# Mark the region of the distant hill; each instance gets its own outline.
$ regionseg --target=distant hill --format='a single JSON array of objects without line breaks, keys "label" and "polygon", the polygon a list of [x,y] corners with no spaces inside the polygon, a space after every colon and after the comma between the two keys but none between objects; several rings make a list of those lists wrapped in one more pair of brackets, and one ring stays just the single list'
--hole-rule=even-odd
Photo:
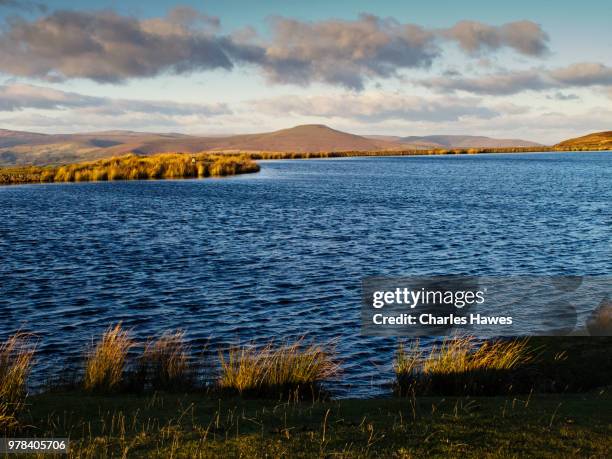
[{"label": "distant hill", "polygon": [[590,134],[583,136],[566,140],[559,143],[554,147],[565,148],[579,148],[584,149],[588,148],[599,149],[612,149],[612,131],[604,131]]},{"label": "distant hill", "polygon": [[43,134],[27,132],[8,130],[4,129],[0,129],[0,148],[12,147],[12,146],[24,144],[33,144],[39,142],[45,142],[50,136]]},{"label": "distant hill", "polygon": [[415,145],[423,148],[496,148],[519,147],[533,147],[542,145],[537,143],[519,139],[500,139],[481,136],[457,135],[430,135],[428,136],[416,136],[400,137],[397,141],[403,144],[410,145]]},{"label": "distant hill", "polygon": [[133,152],[143,154],[149,154],[161,152],[184,152],[193,153],[203,151],[276,151],[287,152],[352,151],[397,150],[405,147],[400,144],[378,139],[371,139],[335,130],[323,125],[304,125],[267,133],[228,136],[222,137],[202,137],[179,134],[159,134],[128,131],[107,131],[90,133],[50,135],[13,131],[0,131],[0,165],[25,164],[53,164],[94,159]]},{"label": "distant hill", "polygon": [[497,139],[480,136],[438,135],[424,136],[362,136],[339,131],[321,124],[303,125],[277,131],[254,134],[223,136],[194,136],[176,133],[149,133],[117,130],[71,134],[44,134],[0,129],[0,165],[55,164],[92,160],[132,152],[140,154],[150,154],[162,152],[183,152],[192,153],[204,151],[233,152],[305,152],[366,151],[423,149],[526,147],[540,146],[536,143],[517,139]]}]

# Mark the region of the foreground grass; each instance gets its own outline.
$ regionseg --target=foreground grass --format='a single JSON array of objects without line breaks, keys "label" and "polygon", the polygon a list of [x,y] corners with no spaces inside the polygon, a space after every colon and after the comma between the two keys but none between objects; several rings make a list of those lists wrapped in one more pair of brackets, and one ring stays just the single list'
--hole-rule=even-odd
[{"label": "foreground grass", "polygon": [[164,153],[148,156],[141,156],[132,154],[89,162],[85,162],[60,166],[33,166],[0,168],[0,184],[100,181],[158,179],[199,178],[225,176],[259,171],[259,167],[253,160],[245,156],[210,154],[203,153],[197,154]]},{"label": "foreground grass", "polygon": [[8,338],[5,342],[0,342],[0,431],[8,428],[12,428],[18,424],[17,416],[24,405],[26,397],[26,386],[27,378],[31,368],[32,360],[34,353],[34,349],[31,343],[31,338],[28,334],[18,333]]},{"label": "foreground grass", "polygon": [[394,457],[398,458],[419,457],[608,457],[612,446],[612,397],[608,388],[584,394],[529,395],[518,397],[495,397],[455,398],[427,397],[306,403],[281,403],[268,400],[220,399],[194,395],[155,394],[144,397],[123,395],[111,397],[71,394],[48,394],[31,397],[29,404],[20,436],[70,437],[73,445],[68,457],[148,457],[152,458],[245,457]]}]

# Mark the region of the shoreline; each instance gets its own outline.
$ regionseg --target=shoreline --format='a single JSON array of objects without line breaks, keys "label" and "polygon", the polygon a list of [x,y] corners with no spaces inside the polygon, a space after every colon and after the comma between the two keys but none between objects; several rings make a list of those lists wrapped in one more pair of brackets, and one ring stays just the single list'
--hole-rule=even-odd
[{"label": "shoreline", "polygon": [[[107,158],[99,160],[58,165],[46,165],[0,166],[0,186],[13,185],[89,182],[152,181],[161,180],[181,180],[211,178],[220,178],[260,172],[258,162],[265,162],[320,159],[337,159],[381,157],[394,158],[406,157],[451,156],[477,155],[518,154],[579,153],[588,153],[611,152],[612,149],[557,149],[553,147],[546,149],[533,149],[529,148],[519,149],[515,148],[499,149],[479,149],[475,152],[468,151],[473,149],[434,150],[412,150],[403,152],[393,151],[365,152],[325,152],[293,153],[289,152],[269,153],[249,153],[231,154],[204,152],[195,154],[181,153],[159,153],[152,155],[138,155],[130,153],[123,156]],[[216,161],[233,163],[232,169],[216,173],[198,170],[202,162],[207,160],[197,159],[192,169],[167,176],[159,173],[153,175],[149,172],[138,171],[135,177],[123,176],[117,178],[106,175],[102,178],[80,178],[74,175],[57,179],[52,176],[64,169],[92,169],[103,163],[122,161],[136,158],[142,162],[154,160],[163,156],[180,157],[182,162],[189,166],[190,158],[213,157]]]}]

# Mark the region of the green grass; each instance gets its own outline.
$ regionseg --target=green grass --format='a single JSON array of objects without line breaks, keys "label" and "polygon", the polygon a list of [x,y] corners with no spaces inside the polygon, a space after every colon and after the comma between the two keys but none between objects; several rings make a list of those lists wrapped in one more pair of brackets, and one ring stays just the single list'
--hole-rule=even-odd
[{"label": "green grass", "polygon": [[111,397],[50,394],[31,397],[24,422],[28,427],[19,432],[20,436],[60,437],[69,436],[73,442],[70,457],[141,457],[152,458],[247,457],[260,458],[341,457],[348,458],[371,457],[571,457],[607,457],[612,447],[612,398],[609,389],[583,394],[528,395],[519,397],[432,397],[324,402],[281,403],[268,400],[222,399],[194,395],[158,394],[141,397],[124,395]]},{"label": "green grass", "polygon": [[[451,373],[473,368],[472,358],[487,363],[484,368],[524,370],[535,377],[530,390],[524,393],[489,396],[443,395],[419,395],[414,392],[403,398],[332,401],[320,398],[304,402],[298,397],[253,398],[232,396],[227,392],[213,390],[184,392],[170,391],[119,392],[103,395],[77,390],[48,392],[28,397],[18,415],[18,422],[5,427],[5,434],[15,437],[71,437],[72,447],[69,458],[117,457],[174,458],[223,457],[286,458],[331,457],[351,458],[368,457],[394,458],[423,457],[609,457],[612,449],[612,383],[611,338],[566,337],[562,338],[531,338],[527,344],[509,341],[518,349],[490,342],[485,350],[471,349],[477,357],[466,356],[464,344],[447,343],[443,351],[416,361],[430,370],[452,369]],[[309,375],[321,375],[317,362],[323,362],[323,368],[329,368],[329,354],[321,348],[298,341],[293,344],[260,348],[236,347],[232,368],[239,369],[241,364],[255,362],[275,375],[268,381],[287,381],[287,374],[298,380]],[[149,343],[154,362],[172,362],[169,367],[182,369],[183,356],[187,351],[180,333],[169,333]],[[91,351],[96,353],[102,343],[111,348],[125,349],[132,342],[122,329],[113,326]],[[256,386],[255,396],[264,397],[269,395]],[[525,351],[534,357],[524,361]],[[21,355],[11,350],[7,355]],[[551,389],[555,393],[540,393]]]}]

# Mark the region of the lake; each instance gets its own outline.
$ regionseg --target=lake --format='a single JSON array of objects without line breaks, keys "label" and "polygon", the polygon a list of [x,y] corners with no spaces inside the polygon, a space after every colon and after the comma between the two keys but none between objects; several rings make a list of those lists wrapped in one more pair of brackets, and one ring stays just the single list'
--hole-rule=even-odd
[{"label": "lake", "polygon": [[446,156],[355,158],[261,162],[261,173],[222,179],[31,185],[0,187],[0,338],[18,329],[36,331],[39,341],[39,368],[53,367],[82,355],[83,347],[110,324],[121,321],[141,338],[176,328],[184,328],[194,349],[255,340],[294,338],[302,335],[324,341],[337,338],[337,351],[343,363],[343,379],[330,387],[339,396],[371,396],[386,390],[380,386],[392,378],[391,362],[398,338],[370,338],[359,336],[362,277],[444,274],[496,275],[523,274],[562,275],[608,275],[612,273],[612,152],[579,153],[501,154]]}]

